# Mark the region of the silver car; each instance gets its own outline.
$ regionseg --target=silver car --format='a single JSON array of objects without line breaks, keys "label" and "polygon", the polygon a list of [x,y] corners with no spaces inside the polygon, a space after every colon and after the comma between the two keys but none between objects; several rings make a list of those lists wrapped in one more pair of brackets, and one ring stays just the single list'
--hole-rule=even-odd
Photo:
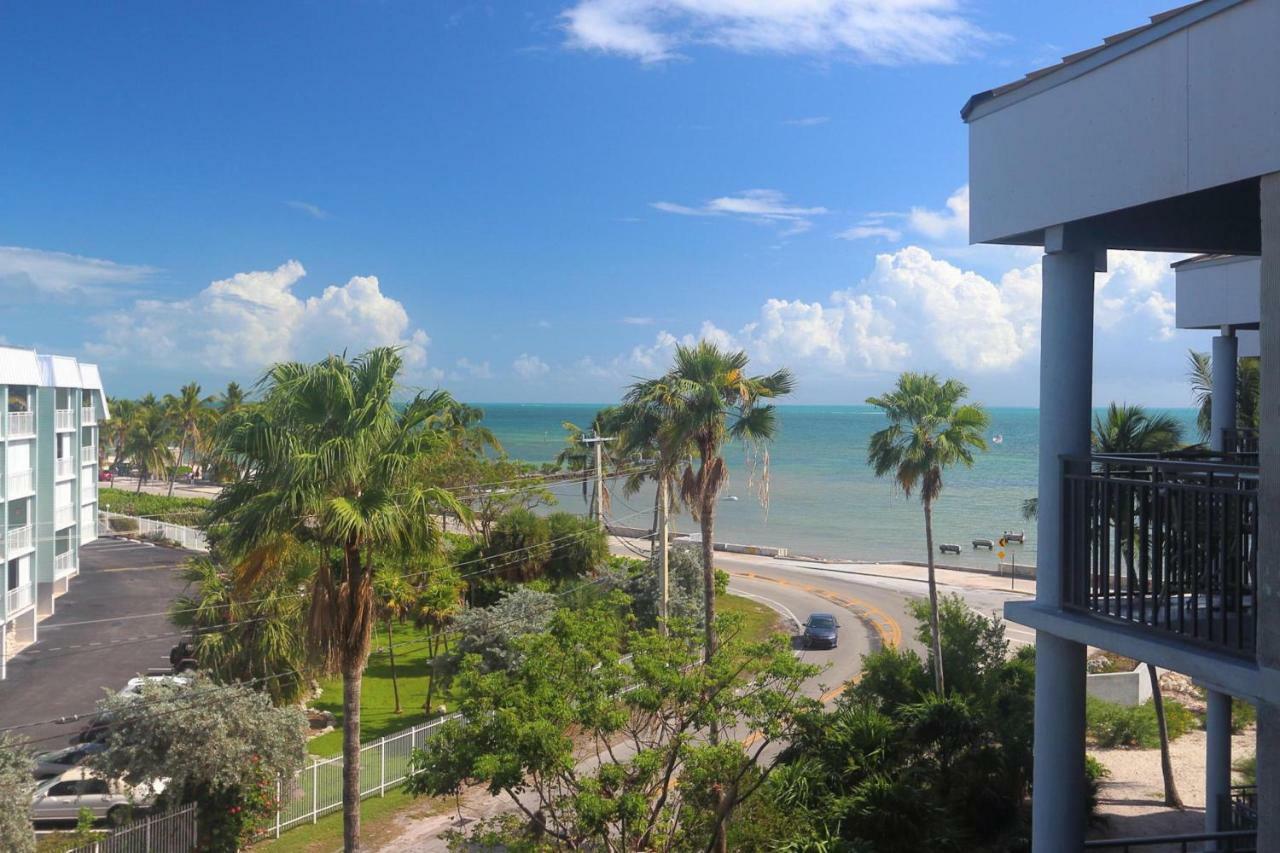
[{"label": "silver car", "polygon": [[131,786],[121,781],[107,779],[88,768],[78,767],[67,771],[37,787],[32,797],[31,816],[34,822],[55,821],[75,821],[83,809],[88,809],[95,819],[105,818],[115,824],[127,822],[135,809],[149,808],[164,789],[165,780],[158,780],[147,785]]}]

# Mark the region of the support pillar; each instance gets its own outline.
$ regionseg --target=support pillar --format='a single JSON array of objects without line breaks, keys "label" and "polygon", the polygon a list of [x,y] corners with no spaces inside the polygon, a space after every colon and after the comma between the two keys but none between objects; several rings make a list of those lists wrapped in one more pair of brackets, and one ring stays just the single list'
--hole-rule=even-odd
[{"label": "support pillar", "polygon": [[[1257,766],[1259,830],[1256,849],[1263,851],[1280,850],[1280,698],[1275,689],[1280,662],[1280,525],[1262,522],[1258,527],[1257,584],[1257,659],[1262,672],[1258,699]],[[1266,522],[1280,518],[1280,333],[1280,233],[1280,173],[1273,173],[1260,178],[1261,271],[1260,280],[1260,351],[1259,518]]]},{"label": "support pillar", "polygon": [[1224,431],[1237,427],[1237,368],[1238,340],[1230,326],[1223,326],[1221,334],[1213,338],[1211,367],[1212,373],[1211,422],[1210,449],[1218,452],[1229,451],[1236,448],[1226,446]]},{"label": "support pillar", "polygon": [[1228,823],[1231,776],[1231,731],[1232,701],[1231,696],[1209,688],[1206,692],[1207,707],[1206,722],[1206,783],[1205,832],[1214,832],[1229,828]]},{"label": "support pillar", "polygon": [[[1091,248],[1071,246],[1062,227],[1046,235],[1046,252],[1042,265],[1042,320],[1040,385],[1037,604],[1046,607],[1062,607],[1066,567],[1063,563],[1062,456],[1083,456],[1089,453],[1092,406],[1093,314],[1094,282],[1098,256]],[[1086,646],[1038,631],[1036,641],[1035,726],[1033,798],[1033,850],[1037,853],[1077,853],[1082,848],[1086,826],[1084,771]]]}]

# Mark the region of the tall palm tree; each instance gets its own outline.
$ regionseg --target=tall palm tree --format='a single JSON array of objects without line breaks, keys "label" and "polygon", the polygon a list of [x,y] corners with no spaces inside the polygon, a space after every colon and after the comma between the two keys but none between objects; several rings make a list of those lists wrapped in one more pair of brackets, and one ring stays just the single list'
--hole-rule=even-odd
[{"label": "tall palm tree", "polygon": [[111,467],[115,468],[124,456],[129,433],[133,426],[138,412],[138,403],[134,400],[119,398],[108,398],[108,408],[111,414],[102,427],[102,440],[111,451],[112,456]]},{"label": "tall palm tree", "polygon": [[219,414],[223,416],[233,414],[243,408],[247,402],[247,395],[243,388],[236,381],[230,381],[226,388],[218,398]]},{"label": "tall palm tree", "polygon": [[374,580],[374,592],[376,599],[376,609],[385,626],[387,638],[390,671],[393,689],[394,705],[394,713],[398,714],[402,713],[395,660],[393,632],[393,621],[403,622],[416,601],[417,591],[413,585],[402,573],[384,570],[376,574]]},{"label": "tall palm tree", "polygon": [[944,469],[960,464],[970,468],[974,462],[974,451],[986,451],[984,435],[990,420],[981,405],[962,402],[968,392],[967,386],[956,380],[940,381],[936,375],[905,372],[898,379],[894,390],[866,401],[882,410],[890,425],[875,433],[869,441],[867,459],[878,477],[890,476],[907,498],[918,488],[925,518],[930,616],[931,653],[937,694],[943,695],[945,684],[939,622],[934,557],[932,516],[933,506],[942,491]]},{"label": "tall palm tree", "polygon": [[726,352],[710,341],[703,340],[691,346],[677,346],[672,367],[660,378],[639,381],[629,387],[624,400],[628,405],[653,406],[665,421],[660,429],[660,443],[676,454],[686,447],[694,452],[680,461],[680,497],[700,525],[704,588],[705,656],[709,661],[717,646],[715,622],[714,528],[716,502],[730,475],[722,454],[726,445],[736,439],[758,445],[772,441],[777,432],[776,408],[762,402],[790,394],[795,386],[793,375],[785,368],[766,375],[749,376],[746,372],[750,357],[743,351]]},{"label": "tall palm tree", "polygon": [[178,395],[165,395],[165,407],[169,416],[173,421],[179,437],[179,445],[177,459],[171,470],[167,495],[172,496],[178,469],[182,465],[187,449],[196,450],[200,445],[204,430],[209,426],[215,414],[211,406],[216,400],[213,395],[201,396],[201,386],[194,382],[182,386]]},{"label": "tall palm tree", "polygon": [[[1096,452],[1114,454],[1162,453],[1174,450],[1182,445],[1182,425],[1168,414],[1150,414],[1140,405],[1119,404],[1111,402],[1105,416],[1096,415],[1090,442]],[[1161,762],[1166,805],[1180,809],[1182,805],[1172,767],[1162,692],[1156,667],[1147,662],[1148,672],[1161,747]],[[1122,536],[1125,527],[1129,529],[1123,549],[1131,584],[1136,586],[1138,582],[1134,567],[1134,519],[1128,511],[1123,516],[1117,511],[1112,522],[1118,528],[1117,535]]]},{"label": "tall palm tree", "polygon": [[413,605],[412,616],[416,626],[428,628],[428,653],[431,660],[432,669],[423,708],[429,717],[433,715],[432,701],[440,676],[443,671],[441,650],[447,651],[447,636],[445,628],[462,607],[467,584],[454,566],[447,564],[435,564],[427,571],[418,585],[418,596]]},{"label": "tall palm tree", "polygon": [[152,395],[148,395],[139,401],[132,425],[128,431],[124,449],[125,454],[137,468],[137,482],[135,491],[140,492],[142,483],[154,473],[163,473],[173,463],[169,448],[173,435],[172,423],[164,409]]},{"label": "tall palm tree", "polygon": [[432,449],[440,439],[425,423],[429,414],[421,395],[402,408],[392,403],[403,361],[397,349],[384,346],[349,360],[333,355],[316,364],[284,363],[273,366],[258,384],[262,400],[251,415],[221,437],[227,453],[249,460],[249,475],[224,489],[213,504],[209,524],[218,531],[220,544],[234,558],[237,582],[249,589],[268,580],[297,542],[312,543],[317,553],[308,582],[310,599],[307,638],[315,660],[327,671],[339,671],[343,682],[343,782],[344,850],[360,849],[360,687],[375,617],[373,587],[376,555],[432,547],[441,537],[436,520],[443,505],[464,518],[467,512],[447,491],[419,486],[407,476],[415,457]]},{"label": "tall palm tree", "polygon": [[[1210,439],[1212,415],[1212,390],[1213,386],[1211,354],[1190,349],[1188,356],[1188,378],[1197,406],[1197,428],[1203,442]],[[1235,426],[1245,428],[1258,428],[1260,389],[1259,360],[1255,357],[1237,359],[1237,409]]]}]

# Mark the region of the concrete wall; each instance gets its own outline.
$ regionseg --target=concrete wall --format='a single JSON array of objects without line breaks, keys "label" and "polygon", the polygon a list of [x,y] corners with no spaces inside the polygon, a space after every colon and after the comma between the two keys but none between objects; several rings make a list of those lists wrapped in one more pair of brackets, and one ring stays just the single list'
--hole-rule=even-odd
[{"label": "concrete wall", "polygon": [[[1146,32],[975,108],[970,117],[971,242],[994,241],[1039,229],[1280,170],[1280,87],[1261,82],[1280,80],[1280,4],[1270,0],[1210,0]],[[1182,30],[1176,27],[1192,17],[1201,19]]]},{"label": "concrete wall", "polygon": [[1261,269],[1261,259],[1257,257],[1237,256],[1182,265],[1176,268],[1176,326],[1182,329],[1217,329],[1224,325],[1241,326],[1258,324],[1260,316],[1259,290]]},{"label": "concrete wall", "polygon": [[1146,703],[1151,699],[1150,681],[1145,664],[1141,664],[1131,672],[1107,673],[1094,673],[1087,676],[1087,695],[1102,700],[1125,706],[1134,706]]}]

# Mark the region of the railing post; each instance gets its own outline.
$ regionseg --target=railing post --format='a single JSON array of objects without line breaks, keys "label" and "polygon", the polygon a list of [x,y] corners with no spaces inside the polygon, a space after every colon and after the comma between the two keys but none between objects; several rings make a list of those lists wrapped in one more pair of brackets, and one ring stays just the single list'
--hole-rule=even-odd
[{"label": "railing post", "polygon": [[312,787],[312,823],[315,824],[318,819],[318,771],[319,763],[313,761],[312,766],[312,774],[313,778]]},{"label": "railing post", "polygon": [[277,775],[276,785],[277,803],[274,834],[276,839],[279,839],[281,835],[281,823],[282,791],[281,777]]},{"label": "railing post", "polygon": [[380,741],[380,776],[379,797],[385,796],[385,748],[386,740],[385,736]]}]

